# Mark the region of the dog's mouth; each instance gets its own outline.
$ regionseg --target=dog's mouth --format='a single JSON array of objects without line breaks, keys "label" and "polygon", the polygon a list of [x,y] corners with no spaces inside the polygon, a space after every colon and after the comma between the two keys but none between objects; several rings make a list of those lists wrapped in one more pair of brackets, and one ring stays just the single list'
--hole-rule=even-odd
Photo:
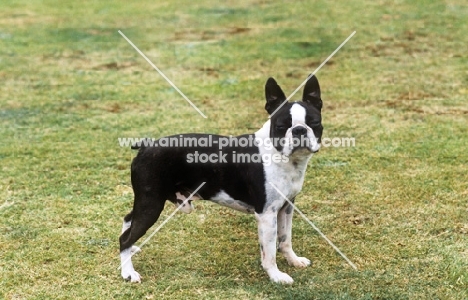
[{"label": "dog's mouth", "polygon": [[319,147],[318,149],[314,149],[311,147],[302,146],[298,146],[298,147],[293,148],[291,152],[291,155],[297,152],[304,152],[311,153],[315,153],[319,152]]},{"label": "dog's mouth", "polygon": [[311,141],[310,141],[305,145],[298,145],[294,147],[292,147],[290,154],[291,155],[295,154],[296,153],[306,155],[311,153],[313,154],[319,152],[321,146],[320,142],[314,145],[313,146]]}]

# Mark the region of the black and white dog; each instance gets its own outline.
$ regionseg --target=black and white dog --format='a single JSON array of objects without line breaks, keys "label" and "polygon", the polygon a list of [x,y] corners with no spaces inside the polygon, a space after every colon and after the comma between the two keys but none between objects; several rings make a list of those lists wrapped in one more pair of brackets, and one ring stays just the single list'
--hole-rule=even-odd
[{"label": "black and white dog", "polygon": [[[139,148],[138,155],[134,158],[131,168],[131,180],[134,192],[134,202],[132,211],[125,216],[120,240],[121,274],[124,279],[139,283],[141,278],[132,265],[132,251],[138,251],[134,244],[157,220],[167,200],[171,201],[183,211],[189,214],[193,209],[192,200],[205,199],[243,212],[255,214],[257,222],[262,266],[273,282],[290,284],[294,281],[289,275],[279,270],[276,263],[276,250],[281,251],[291,266],[304,267],[310,265],[310,260],[296,255],[292,248],[291,237],[293,207],[284,199],[283,195],[293,202],[297,194],[301,191],[308,161],[313,154],[319,150],[322,134],[321,113],[322,103],[319,83],[315,76],[311,76],[305,85],[302,101],[282,103],[286,100],[285,95],[274,79],[270,77],[265,85],[266,103],[265,108],[270,115],[275,112],[257,133],[231,137],[207,134],[183,134],[157,140],[153,146],[137,145],[132,148]],[[204,181],[205,183],[189,201],[185,201]],[[177,146],[167,144],[167,139],[179,142]],[[283,194],[278,193],[275,187]]]}]

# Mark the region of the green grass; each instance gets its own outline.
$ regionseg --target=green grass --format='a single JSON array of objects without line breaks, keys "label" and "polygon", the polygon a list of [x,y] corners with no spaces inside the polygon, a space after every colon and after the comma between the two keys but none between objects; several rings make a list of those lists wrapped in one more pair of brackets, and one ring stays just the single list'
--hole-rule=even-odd
[{"label": "green grass", "polygon": [[[468,117],[467,24],[468,7],[464,1],[299,1],[287,4],[280,1],[140,1],[136,3],[116,2],[14,1],[3,1],[0,16],[0,224],[0,296],[6,299],[415,299],[468,299],[468,156],[466,150]],[[226,134],[253,132],[266,121],[263,86],[267,78],[273,75],[288,95],[355,29],[358,33],[318,73],[324,101],[323,117],[326,137],[355,137],[355,148],[324,148],[310,163],[302,193],[296,200],[300,209],[360,268],[354,272],[299,216],[295,216],[293,236],[296,252],[314,261],[308,269],[293,269],[279,256],[278,265],[296,280],[292,287],[271,284],[260,266],[255,218],[207,203],[196,203],[196,210],[190,215],[177,214],[134,258],[134,265],[143,277],[141,285],[124,282],[119,275],[118,238],[123,217],[133,204],[128,169],[135,152],[118,146],[118,137],[156,137],[190,131]],[[209,117],[203,120],[116,31],[121,30]],[[172,212],[173,206],[167,205],[160,222]]]}]

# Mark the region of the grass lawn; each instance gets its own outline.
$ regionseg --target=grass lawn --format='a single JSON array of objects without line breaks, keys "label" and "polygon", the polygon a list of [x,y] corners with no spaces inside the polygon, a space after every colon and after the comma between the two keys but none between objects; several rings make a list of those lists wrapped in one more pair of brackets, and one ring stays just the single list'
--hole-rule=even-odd
[{"label": "grass lawn", "polygon": [[[295,1],[291,3],[270,0],[212,1],[52,1],[2,0],[0,18],[0,299],[468,299],[468,52],[468,5],[463,0],[427,1]],[[128,168],[135,152],[119,146],[118,137],[157,137],[185,132],[202,132],[232,135],[257,131],[268,118],[264,106],[264,82],[273,75],[288,96],[353,30],[357,33],[317,74],[322,87],[324,137],[355,137],[355,147],[325,147],[311,160],[302,192],[296,199],[296,204],[359,268],[355,272],[298,214],[294,216],[293,241],[297,253],[314,261],[311,268],[294,269],[279,255],[278,266],[296,280],[292,286],[273,285],[261,268],[255,218],[206,202],[195,203],[196,209],[191,215],[176,214],[132,260],[143,278],[141,285],[124,282],[120,276],[118,242],[123,216],[130,211],[133,199]],[[136,44],[193,102],[208,118],[203,118],[123,39],[118,29]],[[174,205],[167,205],[158,225],[173,211]]]}]

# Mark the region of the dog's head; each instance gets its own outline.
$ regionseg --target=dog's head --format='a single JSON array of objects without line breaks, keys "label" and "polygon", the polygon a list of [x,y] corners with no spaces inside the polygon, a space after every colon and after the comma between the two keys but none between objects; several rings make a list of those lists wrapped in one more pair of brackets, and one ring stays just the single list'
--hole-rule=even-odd
[{"label": "dog's head", "polygon": [[282,90],[273,78],[268,79],[265,86],[266,103],[265,108],[270,115],[270,131],[269,136],[272,141],[275,148],[285,156],[289,156],[297,152],[301,154],[318,152],[321,145],[321,138],[323,129],[321,121],[321,114],[322,104],[320,88],[317,78],[314,75],[310,77],[305,85],[302,100],[297,102],[286,102],[286,97]]}]

